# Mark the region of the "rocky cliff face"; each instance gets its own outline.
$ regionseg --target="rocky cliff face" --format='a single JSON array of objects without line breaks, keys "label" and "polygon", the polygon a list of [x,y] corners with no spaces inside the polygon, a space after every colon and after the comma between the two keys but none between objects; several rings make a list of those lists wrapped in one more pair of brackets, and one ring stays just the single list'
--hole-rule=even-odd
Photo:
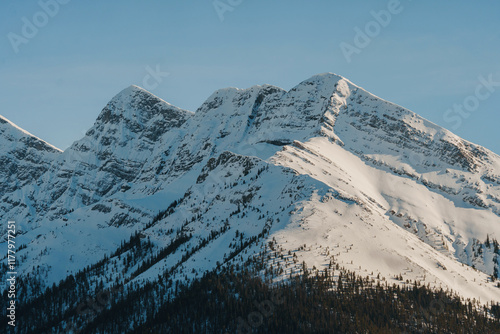
[{"label": "rocky cliff face", "polygon": [[12,192],[26,185],[34,182],[39,177],[48,170],[52,162],[57,156],[61,154],[60,150],[38,138],[21,129],[6,119],[0,116],[0,145],[2,152],[0,159],[0,197],[4,195]]},{"label": "rocky cliff face", "polygon": [[[64,218],[66,214],[82,207],[89,207],[106,197],[128,188],[128,184],[138,176],[145,162],[151,155],[161,136],[171,130],[176,131],[193,113],[175,107],[136,86],[131,86],[118,94],[104,108],[91,129],[86,133],[85,137],[77,141],[66,150],[46,163],[47,168],[33,177],[22,190],[26,200],[30,202],[31,207],[14,204],[7,208],[5,215],[22,222],[32,221],[22,227],[27,229],[38,226],[40,222]],[[17,196],[17,192],[13,192],[13,197]]]},{"label": "rocky cliff face", "polygon": [[[111,269],[96,275],[96,280],[125,284],[154,282],[166,271],[173,280],[188,280],[221,266],[244,262],[254,254],[265,251],[270,240],[316,269],[326,264],[330,253],[360,273],[389,278],[402,273],[406,278],[423,280],[437,287],[445,286],[469,297],[500,300],[500,292],[487,277],[498,272],[498,247],[484,240],[500,238],[500,157],[486,149],[468,142],[408,110],[378,98],[342,77],[329,73],[312,77],[288,91],[270,85],[256,86],[244,90],[232,88],[218,90],[194,113],[177,108],[135,86],[128,87],[110,101],[86,136],[61,153],[36,138],[4,133],[0,139],[26,148],[4,150],[1,155],[6,166],[27,166],[19,172],[10,172],[1,179],[5,184],[1,207],[3,218],[18,220],[24,234],[19,237],[24,246],[19,272],[35,277],[39,285],[49,285],[101,260]],[[124,250],[119,246],[135,232],[148,239],[148,251]],[[282,258],[283,280],[290,273],[298,270],[293,263]],[[124,263],[120,257],[137,251],[133,263]],[[461,264],[477,267],[464,270]]]}]

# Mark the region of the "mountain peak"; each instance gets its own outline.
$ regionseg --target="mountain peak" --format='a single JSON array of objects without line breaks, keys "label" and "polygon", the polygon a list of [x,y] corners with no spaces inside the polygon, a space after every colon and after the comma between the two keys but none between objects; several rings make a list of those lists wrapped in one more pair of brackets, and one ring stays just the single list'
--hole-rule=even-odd
[{"label": "mountain peak", "polygon": [[138,94],[141,94],[154,95],[148,91],[136,85],[131,85],[125,88],[113,97],[113,99],[122,100],[128,98],[133,98],[137,97]]},{"label": "mountain peak", "polygon": [[334,73],[328,72],[324,72],[326,73],[322,73],[314,75],[298,84],[297,86],[306,85],[329,86],[335,86],[338,82],[343,81],[344,81],[352,85],[352,82],[340,75]]},{"label": "mountain peak", "polygon": [[86,134],[92,136],[97,131],[102,132],[110,127],[114,128],[113,133],[119,130],[115,128],[120,126],[121,130],[129,129],[132,132],[138,133],[149,128],[152,124],[156,124],[157,130],[156,135],[151,138],[153,140],[161,134],[160,132],[165,131],[169,128],[180,126],[187,118],[193,114],[192,112],[175,107],[167,102],[144,89],[134,85],[130,85],[112,98],[104,108],[98,117],[95,124]]},{"label": "mountain peak", "polygon": [[131,85],[120,92],[112,98],[102,111],[97,120],[104,122],[109,122],[113,123],[118,122],[121,118],[132,119],[136,118],[140,121],[143,122],[155,116],[160,109],[167,109],[176,110],[182,113],[190,113],[175,107],[146,90],[135,85]]},{"label": "mountain peak", "polygon": [[319,80],[317,79],[326,80],[333,81],[331,80],[339,81],[337,80],[347,79],[342,76],[332,72],[323,72],[325,73],[320,73],[312,76],[307,80],[312,80],[314,79]]}]

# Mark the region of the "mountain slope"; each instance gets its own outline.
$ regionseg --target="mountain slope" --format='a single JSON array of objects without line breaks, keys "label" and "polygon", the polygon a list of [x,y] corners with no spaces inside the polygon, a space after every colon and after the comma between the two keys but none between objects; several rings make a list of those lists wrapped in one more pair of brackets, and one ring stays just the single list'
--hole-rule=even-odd
[{"label": "mountain slope", "polygon": [[[0,162],[0,213],[6,222],[11,216],[4,214],[14,207],[22,207],[28,211],[31,202],[24,200],[24,188],[34,183],[38,178],[49,170],[53,160],[62,154],[61,150],[34,136],[3,117],[0,115],[0,145],[1,149]],[[6,236],[7,224],[2,224],[0,230],[1,234]]]},{"label": "mountain slope", "polygon": [[0,158],[0,197],[36,180],[41,175],[48,170],[53,159],[55,159],[62,151],[23,130],[0,115],[0,145],[2,148],[2,154]]},{"label": "mountain slope", "polygon": [[[170,282],[186,282],[218,268],[243,263],[258,254],[269,254],[269,262],[283,270],[273,278],[280,280],[300,271],[303,265],[319,268],[327,267],[332,255],[347,268],[375,280],[390,280],[402,285],[415,279],[434,287],[452,289],[467,298],[500,301],[500,291],[489,276],[498,274],[500,253],[495,239],[500,238],[500,156],[464,140],[408,110],[378,98],[338,75],[327,73],[314,76],[288,91],[270,85],[256,86],[244,90],[233,88],[218,90],[194,113],[177,108],[135,86],[129,87],[113,98],[84,137],[54,159],[39,175],[17,188],[7,191],[2,200],[2,217],[19,221],[24,234],[17,239],[27,247],[19,252],[21,277],[26,279],[26,299],[33,298],[49,286],[91,265],[108,269],[85,274],[90,292],[115,285],[133,288],[148,283],[161,284],[160,276],[167,275]],[[270,244],[289,256],[277,257],[270,249]],[[139,240],[129,246],[123,246],[132,234]]]}]

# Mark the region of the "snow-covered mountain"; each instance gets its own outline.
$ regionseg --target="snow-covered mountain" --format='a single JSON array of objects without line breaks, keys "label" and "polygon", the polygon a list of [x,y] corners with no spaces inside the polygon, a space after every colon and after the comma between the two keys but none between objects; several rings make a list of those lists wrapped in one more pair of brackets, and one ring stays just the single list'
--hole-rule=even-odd
[{"label": "snow-covered mountain", "polygon": [[61,152],[60,150],[40,139],[23,130],[0,115],[0,145],[1,149],[0,164],[0,196],[12,192],[21,187],[34,182],[43,174],[48,170],[52,162]]},{"label": "snow-covered mountain", "polygon": [[[500,157],[487,149],[464,140],[408,110],[379,98],[337,75],[328,73],[314,76],[288,91],[268,85],[218,90],[194,113],[177,108],[135,85],[125,89],[109,102],[85,136],[63,152],[26,133],[2,118],[0,124],[2,176],[0,210],[3,220],[15,220],[21,229],[18,272],[24,277],[30,274],[26,293],[36,296],[44,288],[99,262],[109,269],[95,273],[95,286],[118,284],[133,286],[154,283],[166,272],[174,280],[189,280],[219,267],[243,262],[255,254],[268,251],[270,243],[291,256],[268,259],[283,268],[277,279],[286,279],[290,273],[299,271],[303,261],[311,268],[321,268],[328,264],[332,255],[347,268],[374,279],[393,280],[397,285],[416,279],[431,286],[452,289],[465,297],[500,302],[500,290],[490,276],[498,276],[500,252],[496,240],[500,238]],[[142,249],[122,246],[136,232],[147,241]],[[133,253],[133,261],[123,259]]]}]

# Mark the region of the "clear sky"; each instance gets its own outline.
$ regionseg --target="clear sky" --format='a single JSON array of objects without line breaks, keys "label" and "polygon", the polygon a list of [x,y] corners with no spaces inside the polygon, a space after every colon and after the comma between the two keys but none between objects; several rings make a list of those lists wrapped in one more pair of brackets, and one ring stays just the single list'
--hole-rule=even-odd
[{"label": "clear sky", "polygon": [[117,93],[131,84],[142,86],[174,105],[195,111],[215,89],[231,86],[242,88],[267,83],[288,89],[317,73],[332,72],[339,74],[378,96],[401,105],[473,142],[500,153],[500,1],[416,1],[248,0],[109,1],[45,0],[3,0],[0,5],[0,113],[21,127],[63,149],[82,136],[93,123],[103,107]]}]

